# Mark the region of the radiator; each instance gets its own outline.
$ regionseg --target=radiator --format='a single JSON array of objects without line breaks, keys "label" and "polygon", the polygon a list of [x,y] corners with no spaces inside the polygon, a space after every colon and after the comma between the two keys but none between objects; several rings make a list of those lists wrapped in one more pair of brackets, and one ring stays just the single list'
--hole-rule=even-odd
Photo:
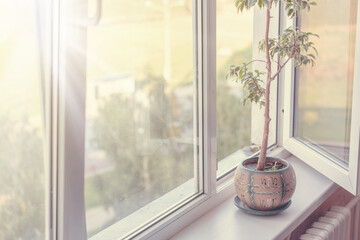
[{"label": "radiator", "polygon": [[305,233],[300,236],[299,240],[359,240],[359,219],[360,201],[360,197],[354,197],[345,207],[341,206],[332,206],[323,216],[319,218],[316,222],[312,223],[311,227],[306,230]]}]

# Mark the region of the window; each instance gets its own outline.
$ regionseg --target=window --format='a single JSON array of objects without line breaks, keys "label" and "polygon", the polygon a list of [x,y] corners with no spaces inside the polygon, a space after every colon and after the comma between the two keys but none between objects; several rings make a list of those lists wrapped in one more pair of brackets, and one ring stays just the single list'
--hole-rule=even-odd
[{"label": "window", "polygon": [[[97,233],[124,218],[125,234],[147,222],[165,210],[200,192],[197,167],[199,159],[196,144],[198,136],[196,63],[194,59],[194,51],[197,47],[193,28],[196,15],[191,0],[181,1],[166,0],[126,1],[114,1],[103,1],[101,20],[95,25],[87,26],[87,46],[81,50],[86,53],[86,74],[85,183],[85,199],[87,235],[96,239],[102,239]],[[183,190],[174,197],[170,197],[168,193],[179,187]],[[157,199],[157,204],[150,204]],[[166,195],[167,200],[161,200]]]},{"label": "window", "polygon": [[[299,22],[300,27],[305,31],[316,32],[321,36],[315,43],[320,54],[317,59],[317,68],[302,68],[298,69],[296,77],[296,89],[294,135],[295,136],[310,145],[313,145],[331,155],[336,159],[339,164],[348,166],[351,117],[352,102],[352,95],[354,76],[355,44],[356,22],[357,17],[356,12],[357,1],[347,1],[340,9],[332,2],[322,1],[319,6],[314,8],[311,14],[304,14],[301,18]],[[330,14],[322,13],[322,9],[325,5],[329,12],[336,12],[336,14]],[[329,87],[324,88],[325,85]]]},{"label": "window", "polygon": [[[232,0],[174,0],[106,1],[60,0],[32,3],[21,3],[17,0],[1,4],[0,13],[2,35],[0,47],[2,54],[0,66],[0,98],[4,104],[0,105],[0,130],[2,138],[0,148],[0,221],[7,223],[0,226],[0,239],[78,239],[149,238],[165,238],[186,225],[209,207],[222,200],[224,186],[231,177],[232,171],[242,158],[255,154],[261,137],[263,111],[252,105],[241,105],[241,87],[225,80],[228,65],[260,57],[256,45],[263,36],[263,12],[258,9],[237,16]],[[358,193],[360,121],[360,42],[359,5],[357,0],[348,0],[335,11],[333,2],[327,0],[318,3],[315,14],[302,16],[298,23],[300,27],[318,32],[321,36],[317,43],[320,53],[317,69],[295,69],[290,65],[276,84],[272,84],[271,109],[270,145],[283,147],[351,192]],[[273,11],[272,35],[277,34],[280,25],[293,24],[283,20],[280,9]]]},{"label": "window", "polygon": [[[111,231],[110,227],[117,223],[115,238],[127,236],[147,224],[151,225],[153,220],[157,221],[167,214],[203,192],[200,177],[201,166],[200,155],[201,148],[198,144],[200,120],[197,113],[202,110],[199,101],[198,70],[197,7],[194,1],[173,1],[148,0],[144,1],[104,1],[93,9],[91,4],[73,1],[60,5],[60,73],[59,100],[60,108],[59,139],[63,140],[60,159],[64,173],[60,172],[60,181],[64,186],[65,196],[60,196],[59,205],[63,204],[64,216],[61,220],[65,232],[77,231],[69,226],[69,221],[86,223],[86,233],[82,232],[79,237],[85,234],[92,239],[103,239],[104,229]],[[74,202],[78,202],[77,216],[70,218],[74,213],[67,210]],[[73,181],[82,183],[83,191],[77,192],[76,185],[70,185]],[[72,175],[71,182],[67,175]],[[85,215],[87,219],[80,219]]]},{"label": "window", "polygon": [[311,14],[304,13],[298,20],[298,26],[305,31],[315,32],[320,35],[320,39],[314,39],[319,54],[315,68],[300,68],[296,70],[294,84],[293,107],[287,105],[285,112],[287,112],[287,121],[291,120],[291,114],[294,114],[290,131],[290,137],[285,145],[290,151],[351,192],[356,193],[358,186],[357,182],[358,150],[359,134],[358,127],[359,103],[358,99],[359,63],[356,53],[359,46],[358,35],[358,0],[347,0],[340,7],[331,1],[322,1],[312,9]]}]

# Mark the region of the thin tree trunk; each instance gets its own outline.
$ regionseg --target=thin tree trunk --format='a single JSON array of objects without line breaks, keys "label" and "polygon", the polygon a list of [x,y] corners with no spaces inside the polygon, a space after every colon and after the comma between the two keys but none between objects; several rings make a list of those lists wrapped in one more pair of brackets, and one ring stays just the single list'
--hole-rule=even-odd
[{"label": "thin tree trunk", "polygon": [[270,107],[270,96],[271,74],[271,61],[269,51],[269,33],[270,21],[271,17],[270,15],[270,11],[272,4],[273,1],[271,0],[267,9],[266,23],[265,42],[266,63],[267,73],[267,78],[265,92],[265,100],[264,121],[264,129],[262,143],[259,157],[257,166],[256,170],[263,171],[265,167],[266,157],[267,148],[268,144],[269,130],[269,124],[271,120],[269,113]]}]

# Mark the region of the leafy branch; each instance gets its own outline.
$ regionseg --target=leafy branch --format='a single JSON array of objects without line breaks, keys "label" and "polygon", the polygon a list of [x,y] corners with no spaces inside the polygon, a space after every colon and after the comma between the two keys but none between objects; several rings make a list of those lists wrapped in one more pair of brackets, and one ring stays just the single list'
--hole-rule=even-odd
[{"label": "leafy branch", "polygon": [[244,105],[248,99],[251,102],[260,103],[260,107],[265,105],[263,98],[265,91],[265,89],[261,86],[260,82],[263,82],[260,77],[266,73],[258,70],[254,70],[254,72],[248,70],[248,67],[251,63],[256,61],[261,62],[266,62],[262,60],[254,60],[246,64],[245,63],[241,66],[236,66],[234,65],[230,66],[230,72],[227,77],[231,79],[236,82],[240,82],[245,90],[244,95],[242,99]]},{"label": "leafy branch", "polygon": [[[313,42],[311,42],[309,38],[312,36],[319,37],[319,36],[310,32],[303,32],[298,29],[297,28],[293,29],[289,27],[277,38],[269,38],[269,42],[268,42],[271,61],[277,63],[278,70],[273,76],[272,74],[271,80],[274,80],[289,61],[294,58],[295,66],[297,67],[304,65],[310,64],[314,67],[316,58],[314,54],[318,54]],[[264,51],[265,45],[265,41],[261,40],[259,43],[259,51]],[[279,59],[284,59],[284,62],[281,64]],[[314,53],[308,53],[311,49]],[[277,56],[278,61],[273,60]]]},{"label": "leafy branch", "polygon": [[265,7],[270,8],[272,3],[278,4],[277,3],[279,0],[242,0],[235,0],[235,5],[237,9],[237,12],[241,12],[245,9],[247,10],[256,5],[256,4],[261,8]]},{"label": "leafy branch", "polygon": [[[296,28],[293,30],[290,26],[277,38],[269,38],[268,43],[271,62],[277,64],[277,70],[275,74],[271,75],[271,82],[277,77],[288,62],[293,58],[296,67],[303,66],[310,64],[314,67],[316,58],[314,54],[318,54],[313,42],[309,41],[311,36],[319,37],[319,36],[310,32],[303,32]],[[265,104],[263,98],[265,90],[261,85],[260,82],[264,82],[260,77],[266,73],[256,69],[252,72],[248,70],[248,66],[254,62],[268,63],[264,60],[252,60],[251,62],[237,66],[234,65],[230,66],[230,71],[227,77],[233,80],[233,81],[242,83],[245,91],[245,95],[242,99],[244,105],[248,99],[251,102],[260,103],[261,108]],[[258,45],[259,51],[264,52],[265,50],[265,40],[261,40]],[[283,59],[283,64],[279,61]]]},{"label": "leafy branch", "polygon": [[[269,52],[272,63],[276,63],[277,67],[276,73],[271,76],[271,82],[277,77],[288,62],[293,58],[296,67],[303,66],[310,64],[314,67],[316,58],[314,54],[317,54],[317,50],[313,45],[315,44],[310,41],[310,36],[320,37],[318,35],[308,32],[303,32],[298,29],[287,28],[278,38],[269,38],[268,44],[269,46]],[[254,72],[249,71],[248,66],[254,62],[266,63],[266,61],[257,59],[239,66],[231,65],[229,73],[226,79],[230,79],[236,82],[240,82],[245,90],[245,93],[242,99],[244,105],[248,99],[251,102],[260,103],[260,108],[266,104],[263,99],[265,90],[262,86],[263,81],[260,77],[266,74],[255,68]],[[265,40],[261,40],[258,45],[259,51],[265,51]],[[308,53],[311,49],[315,53]],[[283,59],[283,64],[278,60]],[[278,61],[274,60],[277,56]]]},{"label": "leafy branch", "polygon": [[285,4],[285,10],[287,11],[287,15],[291,18],[295,17],[297,12],[298,14],[301,10],[306,9],[309,11],[310,11],[311,5],[317,5],[316,2],[313,2],[309,0],[284,0]]}]

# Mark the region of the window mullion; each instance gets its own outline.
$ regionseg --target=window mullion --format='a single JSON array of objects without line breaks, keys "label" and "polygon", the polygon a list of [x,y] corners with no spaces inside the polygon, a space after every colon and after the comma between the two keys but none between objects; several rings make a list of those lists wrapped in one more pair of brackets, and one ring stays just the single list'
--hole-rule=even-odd
[{"label": "window mullion", "polygon": [[55,3],[51,0],[46,2],[38,2],[37,5],[39,36],[39,49],[42,49],[41,53],[41,64],[42,66],[41,71],[43,110],[43,116],[45,133],[44,137],[45,141],[44,140],[45,178],[45,209],[46,207],[45,216],[45,239],[55,239],[54,230],[56,208],[54,204],[55,197],[54,192],[54,167],[56,164],[54,154],[56,147],[53,136],[56,131],[53,119],[57,117],[54,114],[56,110],[54,103],[55,91],[54,87],[53,47],[55,46],[53,41],[54,35],[53,27],[54,29],[53,19],[55,18],[54,13],[54,7]]},{"label": "window mullion", "polygon": [[85,119],[86,54],[84,54],[86,46],[86,28],[80,25],[78,19],[82,19],[86,14],[82,0],[67,0],[60,3],[60,48],[59,91],[58,133],[58,180],[57,199],[58,203],[57,224],[57,239],[86,239],[85,209],[84,204],[84,165]]},{"label": "window mullion", "polygon": [[45,200],[45,214],[44,219],[45,223],[45,239],[56,239],[53,235],[53,214],[55,210],[53,206],[53,187],[52,183],[53,175],[52,168],[53,170],[53,163],[52,158],[53,148],[52,137],[54,129],[52,124],[53,110],[52,102],[53,100],[52,75],[52,67],[51,63],[52,55],[52,2],[38,2],[35,7],[37,28],[37,39],[38,49],[42,49],[39,53],[40,65],[40,75],[39,77],[41,89],[42,115],[42,123],[44,131],[43,136],[44,172],[44,176],[45,192],[44,196]]},{"label": "window mullion", "polygon": [[51,202],[52,210],[51,223],[50,225],[51,229],[49,239],[57,239],[58,233],[57,223],[58,221],[58,210],[57,200],[58,192],[57,184],[58,156],[58,114],[59,110],[58,99],[59,73],[59,42],[60,26],[59,22],[60,14],[60,0],[55,0],[51,2],[51,11],[52,15],[51,22],[51,35],[52,40],[51,45],[51,90],[52,88],[51,107],[51,149],[51,195],[52,197]]},{"label": "window mullion", "polygon": [[203,146],[203,154],[204,190],[205,194],[212,195],[216,193],[216,163],[217,165],[216,156],[216,0],[212,0],[208,1],[202,1],[202,47],[203,51],[202,58],[202,76],[200,79],[203,96],[202,97],[202,104],[199,104],[204,107],[202,113],[203,115],[203,141],[201,145]]}]

